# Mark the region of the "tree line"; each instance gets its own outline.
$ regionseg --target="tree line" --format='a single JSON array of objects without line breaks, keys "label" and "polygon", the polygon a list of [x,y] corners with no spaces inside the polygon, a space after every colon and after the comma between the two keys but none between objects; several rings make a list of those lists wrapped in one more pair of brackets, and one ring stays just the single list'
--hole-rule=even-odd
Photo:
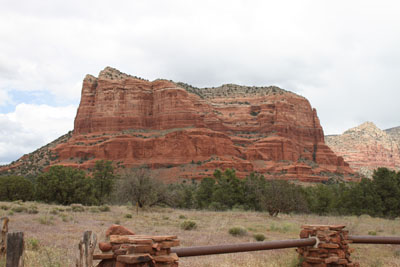
[{"label": "tree line", "polygon": [[69,205],[73,203],[80,203],[86,205],[92,205],[103,204],[109,201],[116,177],[114,174],[114,170],[110,161],[97,161],[95,165],[93,173],[90,177],[82,170],[70,167],[60,166],[53,166],[46,172],[44,172],[33,178],[27,178],[20,176],[0,176],[0,200],[5,201],[10,201],[21,200],[25,201],[32,200],[42,201],[48,203],[55,203],[63,205]]},{"label": "tree line", "polygon": [[145,168],[132,169],[118,175],[114,175],[114,170],[110,161],[97,161],[91,175],[87,175],[84,171],[65,166],[53,166],[47,172],[43,173],[32,179],[16,176],[0,176],[0,200],[4,201],[25,200],[34,200],[65,205],[76,203],[87,205],[97,205],[107,203],[132,204],[140,208],[148,206],[161,205],[186,209],[203,209],[220,211],[236,209],[267,212],[272,216],[276,216],[280,213],[310,213],[322,215],[356,215],[367,214],[371,216],[394,218],[400,216],[400,173],[384,168],[375,169],[372,179],[363,179],[359,182],[335,182],[329,181],[325,184],[318,184],[307,186],[296,185],[288,181],[266,179],[260,174],[252,173],[242,180],[238,178],[234,170],[228,169],[224,171],[216,170],[212,177],[206,177],[199,181],[194,180],[167,184],[152,176],[150,171]]}]

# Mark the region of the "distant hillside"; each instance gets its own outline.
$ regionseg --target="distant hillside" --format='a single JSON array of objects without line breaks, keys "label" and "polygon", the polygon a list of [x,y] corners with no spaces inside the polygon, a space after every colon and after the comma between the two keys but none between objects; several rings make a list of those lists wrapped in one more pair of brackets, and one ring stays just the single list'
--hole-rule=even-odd
[{"label": "distant hillside", "polygon": [[33,176],[42,171],[58,158],[57,156],[51,149],[56,147],[58,145],[66,142],[70,139],[72,135],[72,131],[71,131],[64,135],[63,135],[50,143],[28,154],[26,154],[17,160],[12,162],[8,165],[0,166],[0,175],[7,175],[7,174],[28,176]]},{"label": "distant hillside", "polygon": [[400,126],[398,127],[391,128],[384,130],[388,135],[390,135],[396,142],[397,140],[397,142],[400,147]]},{"label": "distant hillside", "polygon": [[330,148],[338,155],[342,156],[350,165],[351,167],[367,177],[371,177],[373,170],[379,167],[387,167],[393,169],[400,170],[400,127],[392,128],[384,131],[380,129],[372,122],[367,122],[350,129],[339,135],[329,135],[325,136],[325,141]]}]

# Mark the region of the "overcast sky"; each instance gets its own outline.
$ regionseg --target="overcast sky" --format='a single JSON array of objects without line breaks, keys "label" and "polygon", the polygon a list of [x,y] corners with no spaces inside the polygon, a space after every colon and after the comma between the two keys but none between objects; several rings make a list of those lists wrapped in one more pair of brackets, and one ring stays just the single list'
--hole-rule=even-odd
[{"label": "overcast sky", "polygon": [[105,66],[112,66],[126,73],[149,79],[163,78],[186,82],[200,87],[234,83],[244,85],[275,85],[305,96],[317,110],[325,134],[341,133],[345,130],[370,120],[383,129],[400,126],[400,1],[337,1],[301,1],[244,1],[137,0],[115,1],[96,0],[92,1],[76,0],[62,1],[0,0],[0,164],[8,163],[34,150],[73,129],[73,122],[79,102],[82,80],[87,73],[97,75]]}]

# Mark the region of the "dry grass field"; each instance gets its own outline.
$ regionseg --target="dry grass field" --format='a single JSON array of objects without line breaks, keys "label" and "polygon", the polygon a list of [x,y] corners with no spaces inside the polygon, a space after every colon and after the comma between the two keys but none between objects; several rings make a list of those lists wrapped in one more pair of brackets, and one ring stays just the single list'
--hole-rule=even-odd
[{"label": "dry grass field", "polygon": [[[6,216],[10,217],[9,231],[23,231],[25,235],[26,250],[25,257],[25,266],[36,267],[74,266],[75,257],[78,251],[77,245],[84,231],[91,230],[97,234],[100,241],[105,239],[105,231],[112,224],[119,224],[123,225],[139,234],[175,234],[181,241],[181,246],[209,245],[240,242],[255,242],[253,234],[263,234],[267,240],[281,240],[293,238],[298,238],[301,224],[345,224],[352,235],[370,235],[393,236],[400,235],[400,220],[389,220],[365,216],[337,217],[309,215],[279,215],[276,219],[264,213],[241,211],[218,212],[186,210],[178,210],[167,208],[157,208],[141,211],[137,214],[134,208],[126,206],[111,206],[108,212],[106,208],[96,207],[85,207],[84,212],[73,211],[71,207],[43,204],[32,202],[0,202],[0,217]],[[297,254],[294,248],[267,251],[184,258],[180,258],[180,266],[200,267],[215,266],[294,266],[298,264]],[[400,266],[400,246],[390,245],[361,245],[352,245],[356,250],[352,255],[352,259],[361,263],[361,266]],[[233,227],[243,227],[246,231],[241,236],[232,236],[228,231]],[[181,228],[181,223],[187,220],[196,222],[196,229],[186,230]],[[0,267],[4,266],[4,262],[0,262]]]}]

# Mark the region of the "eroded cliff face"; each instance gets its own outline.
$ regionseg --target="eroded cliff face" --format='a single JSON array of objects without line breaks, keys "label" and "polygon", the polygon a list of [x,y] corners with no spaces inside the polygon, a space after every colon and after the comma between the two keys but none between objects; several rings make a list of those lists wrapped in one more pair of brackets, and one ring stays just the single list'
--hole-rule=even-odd
[{"label": "eroded cliff face", "polygon": [[230,84],[214,88],[196,88],[183,83],[176,83],[165,80],[148,81],[122,73],[112,68],[107,67],[96,77],[87,75],[83,83],[81,102],[76,117],[72,137],[66,142],[57,145],[52,151],[58,157],[50,164],[60,164],[85,168],[91,168],[96,160],[101,159],[113,160],[119,167],[147,166],[166,180],[201,178],[211,174],[217,168],[235,168],[239,176],[243,177],[253,171],[259,172],[270,178],[297,179],[304,181],[322,181],[334,177],[341,179],[354,179],[353,172],[341,157],[337,157],[325,143],[323,131],[316,113],[306,98],[276,87],[249,87]]},{"label": "eroded cliff face", "polygon": [[371,177],[374,169],[381,167],[386,167],[391,169],[400,170],[400,143],[398,137],[398,129],[394,128],[384,131],[371,122],[367,122],[346,131],[341,135],[326,136],[326,142],[331,149],[338,155],[342,156],[350,165],[351,167],[367,177]]}]

